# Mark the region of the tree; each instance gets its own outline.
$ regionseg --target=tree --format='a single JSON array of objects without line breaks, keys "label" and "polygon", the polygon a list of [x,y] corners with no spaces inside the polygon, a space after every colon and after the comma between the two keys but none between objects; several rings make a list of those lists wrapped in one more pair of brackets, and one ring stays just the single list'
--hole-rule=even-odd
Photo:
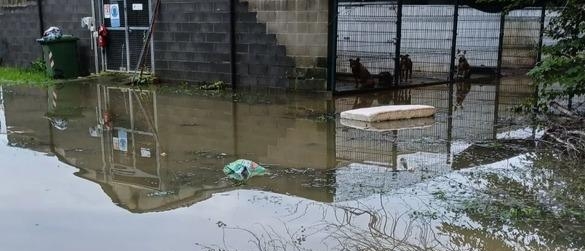
[{"label": "tree", "polygon": [[543,47],[543,56],[541,60],[528,74],[540,85],[538,106],[546,108],[547,104],[551,101],[558,99],[569,98],[585,94],[585,0],[536,1],[532,0],[478,0],[481,2],[504,6],[504,10],[509,10],[521,8],[525,6],[546,6],[548,10],[555,10],[555,15],[552,16],[548,25],[545,29],[545,34],[549,37],[555,40],[555,44]]},{"label": "tree", "polygon": [[563,3],[557,3],[559,7],[558,16],[552,17],[548,27],[546,27],[545,34],[555,40],[555,44],[543,47],[543,59],[528,73],[536,82],[541,85],[539,90],[540,106],[546,105],[549,101],[562,98],[571,98],[575,96],[580,96],[585,94],[585,1],[581,0],[568,0]]}]

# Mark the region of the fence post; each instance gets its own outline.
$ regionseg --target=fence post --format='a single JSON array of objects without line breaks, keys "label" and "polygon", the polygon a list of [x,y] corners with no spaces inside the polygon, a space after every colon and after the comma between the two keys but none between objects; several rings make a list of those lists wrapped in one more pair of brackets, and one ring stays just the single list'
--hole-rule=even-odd
[{"label": "fence post", "polygon": [[[542,58],[543,36],[544,34],[545,23],[546,11],[545,5],[542,6],[540,21],[539,41],[538,48],[537,58],[537,62],[540,62]],[[534,92],[533,97],[534,98],[533,105],[537,110],[538,112],[538,102],[540,85],[539,83],[535,83],[535,88]]]},{"label": "fence post", "polygon": [[401,43],[402,21],[402,15],[403,1],[401,0],[397,0],[397,11],[396,34],[395,51],[394,66],[395,81],[395,85],[399,85],[401,81],[400,72],[400,63]]},{"label": "fence post", "polygon": [[454,75],[455,67],[455,57],[457,42],[457,36],[459,8],[459,0],[454,0],[454,6],[452,36],[451,57],[449,78],[448,95],[448,102],[447,139],[448,137],[447,143],[448,153],[447,164],[451,164],[451,159],[452,143],[451,145],[453,126],[453,106],[454,102],[453,93]]},{"label": "fence post", "polygon": [[542,57],[543,37],[545,25],[546,9],[547,8],[543,5],[542,7],[540,21],[539,41],[538,48],[537,58],[537,62],[540,62],[542,58]]},{"label": "fence post", "polygon": [[336,70],[337,52],[338,14],[338,0],[329,0],[328,19],[329,19],[328,28],[328,52],[327,82],[327,91],[336,91]]},{"label": "fence post", "polygon": [[128,0],[123,0],[124,17],[124,21],[125,41],[125,49],[126,55],[125,53],[126,59],[126,72],[130,72],[131,70],[130,57],[130,41],[129,39],[130,27],[128,23]]},{"label": "fence post", "polygon": [[459,0],[455,0],[454,12],[453,17],[452,39],[451,54],[450,71],[449,75],[449,79],[451,86],[454,79],[456,53],[457,41],[458,18],[459,4]]},{"label": "fence post", "polygon": [[236,57],[236,34],[235,30],[236,20],[236,14],[235,1],[238,1],[236,0],[228,0],[230,4],[230,40],[230,67],[231,81],[232,89],[236,90],[237,86]]},{"label": "fence post", "polygon": [[501,14],[500,23],[500,29],[498,47],[498,52],[497,67],[496,72],[498,77],[502,76],[501,75],[502,60],[503,48],[503,44],[505,25],[506,12],[502,10]]}]

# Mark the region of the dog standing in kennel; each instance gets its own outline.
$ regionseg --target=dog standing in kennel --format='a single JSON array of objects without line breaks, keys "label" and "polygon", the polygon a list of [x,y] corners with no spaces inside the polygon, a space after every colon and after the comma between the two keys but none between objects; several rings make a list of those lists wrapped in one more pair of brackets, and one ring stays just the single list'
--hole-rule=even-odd
[{"label": "dog standing in kennel", "polygon": [[467,59],[466,58],[466,50],[462,51],[461,50],[457,50],[457,69],[456,76],[458,79],[462,79],[467,80],[470,78],[471,74],[471,67]]},{"label": "dog standing in kennel", "polygon": [[408,54],[404,55],[400,55],[400,81],[403,82],[408,82],[412,81],[412,77],[413,63]]}]

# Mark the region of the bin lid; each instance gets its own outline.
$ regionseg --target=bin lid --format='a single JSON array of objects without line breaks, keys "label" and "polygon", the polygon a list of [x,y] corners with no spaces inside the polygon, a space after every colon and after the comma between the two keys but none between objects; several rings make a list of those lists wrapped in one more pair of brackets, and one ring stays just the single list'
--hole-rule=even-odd
[{"label": "bin lid", "polygon": [[79,40],[79,38],[69,35],[64,35],[59,38],[50,40],[46,40],[42,38],[36,40],[37,42],[43,45],[44,44],[60,43],[65,42],[70,42]]}]

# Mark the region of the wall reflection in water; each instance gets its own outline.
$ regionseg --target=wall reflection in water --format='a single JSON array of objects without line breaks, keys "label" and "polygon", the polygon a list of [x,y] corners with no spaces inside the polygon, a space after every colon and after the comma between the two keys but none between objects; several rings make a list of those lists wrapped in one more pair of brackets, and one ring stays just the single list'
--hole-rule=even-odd
[{"label": "wall reflection in water", "polygon": [[[250,179],[244,187],[263,189],[325,202],[350,200],[406,186],[453,170],[497,161],[505,157],[490,149],[477,148],[473,142],[492,140],[510,140],[530,137],[523,125],[509,122],[516,117],[509,110],[533,93],[526,78],[504,80],[499,84],[456,84],[450,92],[448,86],[442,86],[381,92],[374,95],[346,96],[331,100],[321,96],[275,95],[268,93],[243,94],[236,103],[231,95],[218,97],[180,95],[168,90],[140,89],[103,85],[73,85],[54,87],[47,90],[12,87],[4,102],[9,144],[55,155],[62,161],[78,168],[77,176],[99,184],[114,203],[132,212],[162,211],[190,205],[206,199],[217,192],[243,187],[226,179],[221,171],[224,165],[238,158],[250,159],[269,167],[271,175]],[[427,104],[439,108],[434,123],[427,127],[412,129],[407,126],[386,132],[366,131],[344,126],[338,120],[328,119],[330,114],[350,109],[386,104]],[[480,160],[465,156],[482,155]],[[484,157],[480,152],[491,152]]]}]

